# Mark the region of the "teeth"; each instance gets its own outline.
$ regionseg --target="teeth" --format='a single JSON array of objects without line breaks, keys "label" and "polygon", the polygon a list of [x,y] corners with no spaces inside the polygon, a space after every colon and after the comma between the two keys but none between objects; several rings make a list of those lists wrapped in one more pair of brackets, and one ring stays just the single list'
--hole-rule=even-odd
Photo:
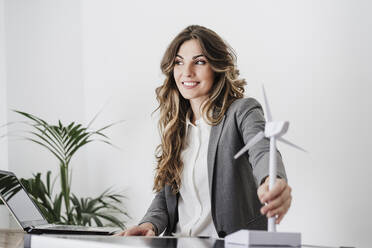
[{"label": "teeth", "polygon": [[194,82],[183,82],[184,85],[189,86],[194,86],[198,83]]}]

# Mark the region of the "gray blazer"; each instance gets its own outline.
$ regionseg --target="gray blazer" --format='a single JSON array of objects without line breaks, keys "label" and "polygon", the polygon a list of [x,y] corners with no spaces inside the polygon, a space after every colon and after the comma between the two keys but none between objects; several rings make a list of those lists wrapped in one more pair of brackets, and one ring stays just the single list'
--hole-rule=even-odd
[{"label": "gray blazer", "polygon": [[[265,121],[261,105],[254,98],[242,98],[234,101],[226,112],[221,122],[217,126],[212,126],[210,135],[207,158],[212,218],[218,235],[222,237],[240,229],[267,230],[267,218],[260,213],[261,204],[257,195],[257,188],[268,175],[269,167],[269,140],[265,138],[252,147],[247,153],[235,160],[233,156],[252,138],[260,131],[264,131]],[[178,194],[173,194],[169,185],[157,193],[148,210],[140,223],[150,222],[154,225],[157,236],[165,230],[164,235],[171,235],[175,230],[178,219]],[[280,153],[277,151],[277,172],[279,177],[287,179]]]}]

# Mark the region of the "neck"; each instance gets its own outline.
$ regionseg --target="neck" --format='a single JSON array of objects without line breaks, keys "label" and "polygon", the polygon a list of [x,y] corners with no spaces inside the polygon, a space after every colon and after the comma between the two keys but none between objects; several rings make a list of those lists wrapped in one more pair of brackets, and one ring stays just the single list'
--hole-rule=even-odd
[{"label": "neck", "polygon": [[202,114],[201,111],[201,107],[202,103],[207,99],[205,98],[199,98],[195,99],[191,99],[189,100],[193,114],[191,122],[195,125],[195,121],[201,118]]}]

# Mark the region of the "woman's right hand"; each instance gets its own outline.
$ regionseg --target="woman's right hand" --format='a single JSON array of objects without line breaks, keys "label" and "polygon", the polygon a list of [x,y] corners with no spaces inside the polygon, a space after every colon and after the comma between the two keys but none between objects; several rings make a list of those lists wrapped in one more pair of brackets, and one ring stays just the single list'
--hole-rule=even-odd
[{"label": "woman's right hand", "polygon": [[118,236],[155,236],[155,231],[154,227],[151,223],[147,222],[148,223],[142,223],[141,225],[135,226],[132,227],[118,234],[115,235]]}]

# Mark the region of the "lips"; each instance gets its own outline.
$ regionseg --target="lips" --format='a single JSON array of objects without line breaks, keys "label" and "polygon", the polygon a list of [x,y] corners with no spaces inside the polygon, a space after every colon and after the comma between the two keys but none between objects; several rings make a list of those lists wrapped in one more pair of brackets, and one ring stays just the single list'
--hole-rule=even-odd
[{"label": "lips", "polygon": [[190,89],[195,87],[201,82],[193,81],[183,81],[182,84],[185,88]]}]

